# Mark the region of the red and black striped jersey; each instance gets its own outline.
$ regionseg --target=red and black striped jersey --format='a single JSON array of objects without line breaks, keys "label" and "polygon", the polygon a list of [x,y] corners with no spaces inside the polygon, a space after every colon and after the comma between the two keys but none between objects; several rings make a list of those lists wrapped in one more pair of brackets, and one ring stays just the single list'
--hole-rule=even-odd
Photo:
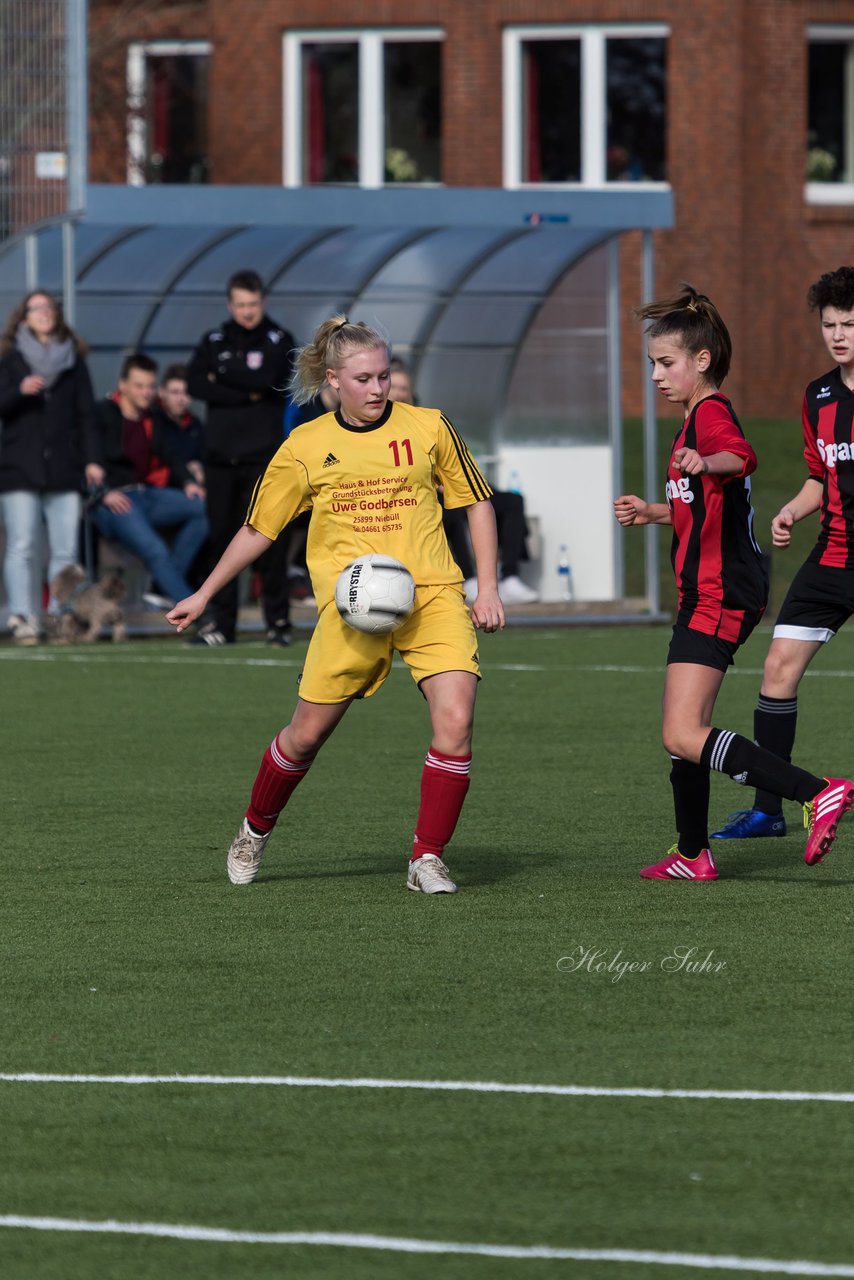
[{"label": "red and black striped jersey", "polygon": [[845,568],[854,567],[854,393],[844,383],[841,370],[838,365],[832,371],[807,385],[802,412],[805,457],[810,477],[822,484],[819,538],[808,559],[826,566]]},{"label": "red and black striped jersey", "polygon": [[[679,621],[693,629],[738,644],[747,636],[767,604],[768,576],[765,560],[754,536],[749,476],[756,468],[756,454],[746,439],[728,398],[715,393],[699,402],[677,431],[671,451],[666,491],[673,529],[671,558],[679,594]],[[703,457],[725,451],[744,459],[742,472],[731,476],[682,474],[672,457],[679,448],[693,448]]]}]

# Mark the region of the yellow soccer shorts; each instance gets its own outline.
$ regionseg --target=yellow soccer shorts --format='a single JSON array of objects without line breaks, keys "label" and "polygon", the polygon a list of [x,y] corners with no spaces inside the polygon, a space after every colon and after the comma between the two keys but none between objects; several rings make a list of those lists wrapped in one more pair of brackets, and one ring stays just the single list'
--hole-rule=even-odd
[{"label": "yellow soccer shorts", "polygon": [[470,672],[480,678],[477,638],[461,587],[445,585],[417,588],[415,610],[403,625],[389,635],[368,635],[354,630],[343,621],[333,600],[322,610],[309,645],[299,685],[299,697],[307,701],[324,704],[340,703],[354,697],[369,697],[379,689],[389,674],[395,650],[400,653],[416,683],[434,675],[457,670]]}]

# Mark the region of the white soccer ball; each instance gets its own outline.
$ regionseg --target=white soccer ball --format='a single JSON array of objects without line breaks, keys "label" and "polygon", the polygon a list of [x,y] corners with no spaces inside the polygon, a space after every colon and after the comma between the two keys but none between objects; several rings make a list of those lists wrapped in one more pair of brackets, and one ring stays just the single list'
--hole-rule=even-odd
[{"label": "white soccer ball", "polygon": [[370,634],[386,634],[392,632],[408,618],[413,610],[415,597],[415,583],[410,573],[400,561],[383,554],[369,554],[355,560],[342,571],[338,578],[335,591],[335,600],[339,613],[348,625],[359,631]]}]

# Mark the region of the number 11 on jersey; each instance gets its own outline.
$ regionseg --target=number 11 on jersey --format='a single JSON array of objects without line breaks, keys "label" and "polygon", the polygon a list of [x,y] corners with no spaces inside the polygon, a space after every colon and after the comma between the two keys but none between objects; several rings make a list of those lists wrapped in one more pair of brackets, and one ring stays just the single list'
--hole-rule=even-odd
[{"label": "number 11 on jersey", "polygon": [[407,462],[409,466],[413,466],[413,456],[410,441],[409,439],[405,439],[399,443],[395,440],[390,442],[388,446],[393,453],[395,467],[400,467],[400,446],[405,450]]}]

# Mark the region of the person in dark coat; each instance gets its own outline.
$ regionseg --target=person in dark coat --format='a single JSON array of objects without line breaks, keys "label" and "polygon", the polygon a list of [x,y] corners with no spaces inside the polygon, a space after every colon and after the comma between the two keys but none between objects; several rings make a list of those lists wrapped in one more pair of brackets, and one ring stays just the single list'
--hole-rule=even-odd
[{"label": "person in dark coat", "polygon": [[[186,366],[189,395],[207,404],[205,472],[212,561],[218,560],[245,519],[256,483],[283,441],[283,416],[295,342],[291,334],[265,315],[263,283],[255,271],[245,270],[232,275],[227,288],[229,320],[203,336]],[[258,562],[268,642],[285,646],[289,641],[288,534],[286,529]],[[224,587],[210,604],[216,628],[230,644],[235,641],[238,606],[237,580]],[[205,643],[201,628],[198,642]]]},{"label": "person in dark coat", "polygon": [[[44,522],[49,553],[48,580],[52,582],[61,569],[77,562],[82,494],[95,431],[94,394],[85,358],[87,347],[65,322],[60,302],[44,289],[28,293],[10,314],[0,340],[0,507],[7,535],[3,569],[11,632],[16,644],[36,644],[41,633],[42,567],[36,560]],[[60,607],[51,600],[48,611],[57,614]]]}]

